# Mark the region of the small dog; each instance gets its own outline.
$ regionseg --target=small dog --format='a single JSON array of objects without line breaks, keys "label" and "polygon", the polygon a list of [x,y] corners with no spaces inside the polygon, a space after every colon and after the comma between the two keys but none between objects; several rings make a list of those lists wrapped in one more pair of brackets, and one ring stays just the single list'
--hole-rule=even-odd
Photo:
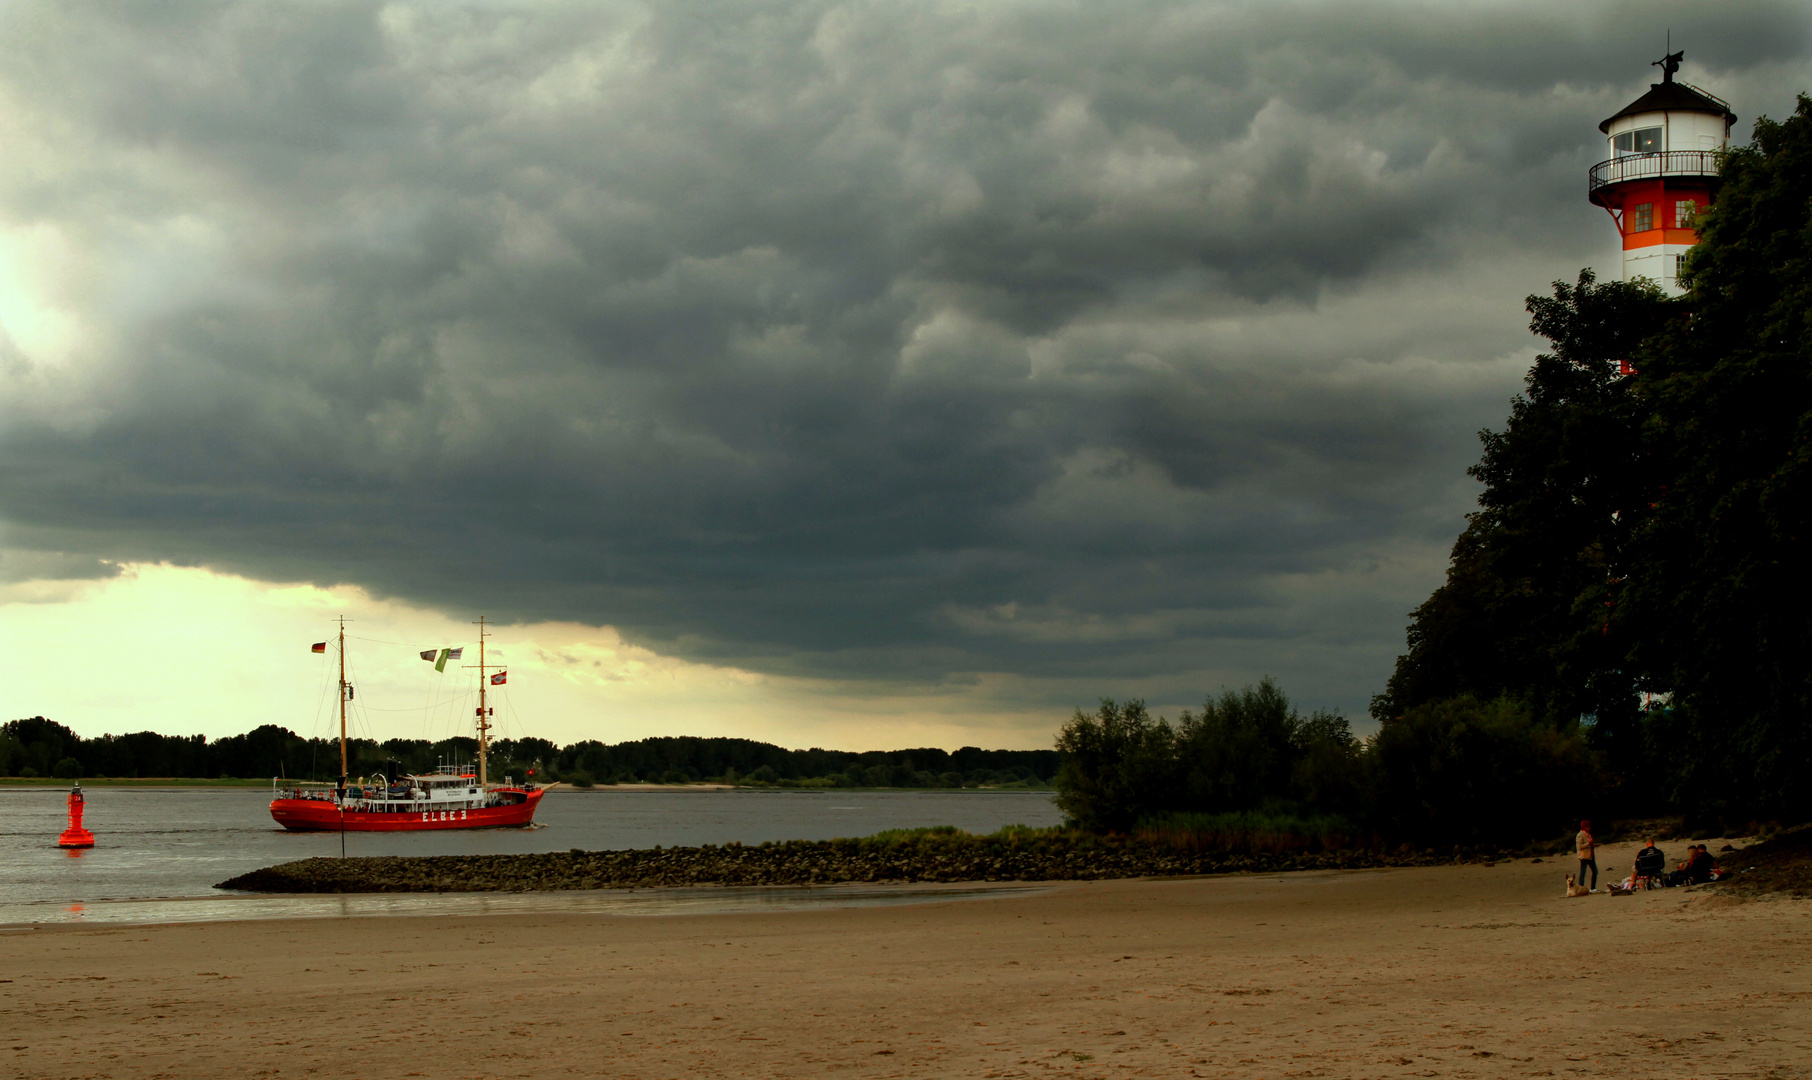
[{"label": "small dog", "polygon": [[1577,883],[1575,874],[1570,873],[1566,875],[1565,883],[1566,889],[1564,898],[1571,898],[1589,895],[1591,890]]}]

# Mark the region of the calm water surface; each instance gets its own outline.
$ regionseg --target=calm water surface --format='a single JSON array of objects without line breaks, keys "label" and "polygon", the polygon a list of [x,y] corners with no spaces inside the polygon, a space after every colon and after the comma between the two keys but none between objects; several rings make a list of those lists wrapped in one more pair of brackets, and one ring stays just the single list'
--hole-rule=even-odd
[{"label": "calm water surface", "polygon": [[[806,897],[859,904],[915,897],[898,891],[851,887],[835,890],[662,890],[663,902],[650,894],[505,900],[501,897],[319,898],[259,898],[221,894],[213,884],[255,868],[300,858],[340,854],[340,834],[288,833],[270,821],[268,791],[259,789],[136,789],[88,788],[84,824],[96,834],[96,848],[72,855],[54,847],[56,836],[66,824],[65,788],[0,788],[0,923],[117,919],[146,920],[400,913],[478,913],[529,905],[620,914],[786,907]],[[592,850],[862,836],[890,828],[948,825],[984,833],[1010,824],[1055,825],[1062,819],[1047,793],[715,791],[654,792],[599,789],[588,792],[553,791],[540,804],[538,828],[344,835],[347,855],[533,853],[581,848]]]}]

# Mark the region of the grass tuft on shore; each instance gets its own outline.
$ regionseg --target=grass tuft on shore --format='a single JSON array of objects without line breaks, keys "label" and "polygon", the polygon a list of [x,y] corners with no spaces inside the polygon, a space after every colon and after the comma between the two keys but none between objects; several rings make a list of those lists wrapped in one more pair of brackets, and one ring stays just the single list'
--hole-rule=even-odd
[{"label": "grass tuft on shore", "polygon": [[1134,833],[1146,842],[1185,850],[1251,853],[1328,852],[1382,848],[1382,840],[1339,815],[1298,815],[1243,811],[1220,813],[1176,813],[1154,816],[1141,820]]}]

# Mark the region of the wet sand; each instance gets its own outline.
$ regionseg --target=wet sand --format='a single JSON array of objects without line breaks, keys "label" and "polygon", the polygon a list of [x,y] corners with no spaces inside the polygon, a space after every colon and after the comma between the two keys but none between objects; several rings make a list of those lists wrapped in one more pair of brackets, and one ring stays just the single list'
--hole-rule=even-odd
[{"label": "wet sand", "polygon": [[[1702,889],[1558,900],[1567,862],[1061,884],[1030,895],[902,907],[653,918],[559,915],[370,918],[140,926],[9,928],[1,932],[0,1075],[24,1077],[327,1076],[346,1077],[1273,1076],[1359,1077],[1468,1076],[1799,1077],[1812,1074],[1812,902],[1781,900],[1737,904]],[[1600,862],[1627,868],[1633,847],[1607,848]]]}]

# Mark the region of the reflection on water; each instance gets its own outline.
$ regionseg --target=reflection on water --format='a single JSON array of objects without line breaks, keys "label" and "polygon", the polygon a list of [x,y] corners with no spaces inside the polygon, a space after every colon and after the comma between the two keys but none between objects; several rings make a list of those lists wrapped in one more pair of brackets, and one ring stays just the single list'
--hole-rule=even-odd
[{"label": "reflection on water", "polygon": [[[86,788],[86,824],[97,836],[93,849],[58,849],[55,844],[66,813],[67,788],[0,788],[0,922],[42,921],[44,912],[66,913],[66,905],[88,904],[87,919],[97,918],[97,902],[223,898],[213,884],[259,867],[306,857],[340,855],[342,837],[337,833],[289,833],[277,827],[268,815],[268,790]],[[589,792],[552,791],[536,816],[542,828],[346,834],[347,855],[515,854],[557,851],[622,849],[863,836],[886,829],[944,825],[985,833],[1009,824],[1054,825],[1062,819],[1047,793],[911,792],[615,791],[607,788]]]},{"label": "reflection on water", "polygon": [[506,893],[433,894],[366,894],[311,896],[265,896],[219,893],[215,898],[107,901],[89,905],[0,904],[0,924],[194,922],[377,916],[453,916],[563,914],[623,916],[653,916],[775,912],[814,909],[886,906],[1022,895],[1045,890],[1045,885],[1001,885],[919,886],[851,885],[829,886],[708,887]]}]

